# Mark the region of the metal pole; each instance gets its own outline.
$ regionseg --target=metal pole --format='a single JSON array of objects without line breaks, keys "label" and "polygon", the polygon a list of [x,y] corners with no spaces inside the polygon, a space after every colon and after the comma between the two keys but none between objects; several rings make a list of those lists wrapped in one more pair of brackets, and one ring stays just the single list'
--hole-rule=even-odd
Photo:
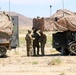
[{"label": "metal pole", "polygon": [[64,0],[62,0],[62,4],[63,14],[63,18],[64,16]]},{"label": "metal pole", "polygon": [[0,8],[0,15],[1,13],[1,6]]},{"label": "metal pole", "polygon": [[64,10],[64,0],[62,0],[62,7]]},{"label": "metal pole", "polygon": [[9,17],[10,15],[10,0],[9,1]]},{"label": "metal pole", "polygon": [[52,9],[52,5],[50,5],[50,18],[52,13],[51,7]]},{"label": "metal pole", "polygon": [[0,6],[0,10],[1,12],[1,8]]}]

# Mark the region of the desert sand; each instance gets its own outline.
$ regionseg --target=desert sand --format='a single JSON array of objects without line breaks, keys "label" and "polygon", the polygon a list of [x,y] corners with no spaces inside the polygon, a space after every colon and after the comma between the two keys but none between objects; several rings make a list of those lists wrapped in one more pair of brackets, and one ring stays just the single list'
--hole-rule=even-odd
[{"label": "desert sand", "polygon": [[[10,51],[8,51],[5,57],[0,58],[0,69],[1,67],[0,71],[0,75],[76,75],[76,56],[61,56],[60,53],[51,48],[45,48],[45,56],[40,56],[42,55],[38,56],[27,57],[26,53],[26,49],[25,45],[22,46],[18,48],[14,49],[13,49]],[[57,59],[61,62],[57,63],[57,61],[53,62],[52,60],[56,60]]]}]

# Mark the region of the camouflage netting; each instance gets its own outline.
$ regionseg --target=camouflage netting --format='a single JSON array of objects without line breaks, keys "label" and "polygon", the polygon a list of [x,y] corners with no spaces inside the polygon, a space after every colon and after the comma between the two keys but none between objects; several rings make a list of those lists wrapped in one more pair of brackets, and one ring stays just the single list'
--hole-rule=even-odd
[{"label": "camouflage netting", "polygon": [[12,34],[13,30],[13,24],[10,17],[9,16],[4,14],[0,14],[0,32],[2,32],[6,33],[10,36]]},{"label": "camouflage netting", "polygon": [[44,18],[34,18],[33,21],[33,26],[36,28],[34,29],[44,30]]},{"label": "camouflage netting", "polygon": [[[51,19],[49,18],[34,18],[33,21],[33,28],[34,26],[36,30],[37,29],[44,31],[46,30],[47,31],[53,30],[55,27],[52,23]],[[53,29],[53,27],[54,27],[54,28]]]},{"label": "camouflage netting", "polygon": [[[76,14],[73,12],[71,12],[67,10],[59,10],[51,17],[54,30],[53,28],[53,30],[61,31],[65,31],[69,30],[72,31],[76,31]],[[55,21],[55,18],[57,18],[57,21]]]},{"label": "camouflage netting", "polygon": [[[33,18],[33,26],[41,30],[54,31],[65,31],[69,30],[72,31],[76,31],[76,13],[72,12],[68,10],[64,9],[65,10],[57,10],[57,12],[49,18],[39,18],[38,21],[35,17],[35,21]],[[55,21],[56,18],[57,21]],[[42,21],[42,19],[43,19],[43,20]]]}]

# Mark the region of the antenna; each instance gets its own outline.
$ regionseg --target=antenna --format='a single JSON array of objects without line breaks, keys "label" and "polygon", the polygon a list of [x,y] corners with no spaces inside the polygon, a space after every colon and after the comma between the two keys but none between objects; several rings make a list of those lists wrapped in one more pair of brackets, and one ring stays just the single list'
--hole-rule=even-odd
[{"label": "antenna", "polygon": [[[62,9],[64,10],[64,0],[62,0]],[[64,16],[64,11],[63,12],[63,18]]]},{"label": "antenna", "polygon": [[62,0],[62,7],[64,10],[64,0]]},{"label": "antenna", "polygon": [[1,8],[0,6],[0,10],[1,12]]},{"label": "antenna", "polygon": [[50,5],[50,18],[52,13],[51,7],[52,9],[52,5]]},{"label": "antenna", "polygon": [[9,1],[9,17],[10,15],[10,0]]}]

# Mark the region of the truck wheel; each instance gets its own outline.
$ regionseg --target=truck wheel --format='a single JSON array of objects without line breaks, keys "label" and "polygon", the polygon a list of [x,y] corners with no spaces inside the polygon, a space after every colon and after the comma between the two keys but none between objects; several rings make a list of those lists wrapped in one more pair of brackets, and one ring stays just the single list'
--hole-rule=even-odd
[{"label": "truck wheel", "polygon": [[0,57],[5,55],[7,51],[7,48],[4,46],[0,46]]},{"label": "truck wheel", "polygon": [[76,54],[76,43],[73,43],[69,45],[69,49],[71,53]]}]

